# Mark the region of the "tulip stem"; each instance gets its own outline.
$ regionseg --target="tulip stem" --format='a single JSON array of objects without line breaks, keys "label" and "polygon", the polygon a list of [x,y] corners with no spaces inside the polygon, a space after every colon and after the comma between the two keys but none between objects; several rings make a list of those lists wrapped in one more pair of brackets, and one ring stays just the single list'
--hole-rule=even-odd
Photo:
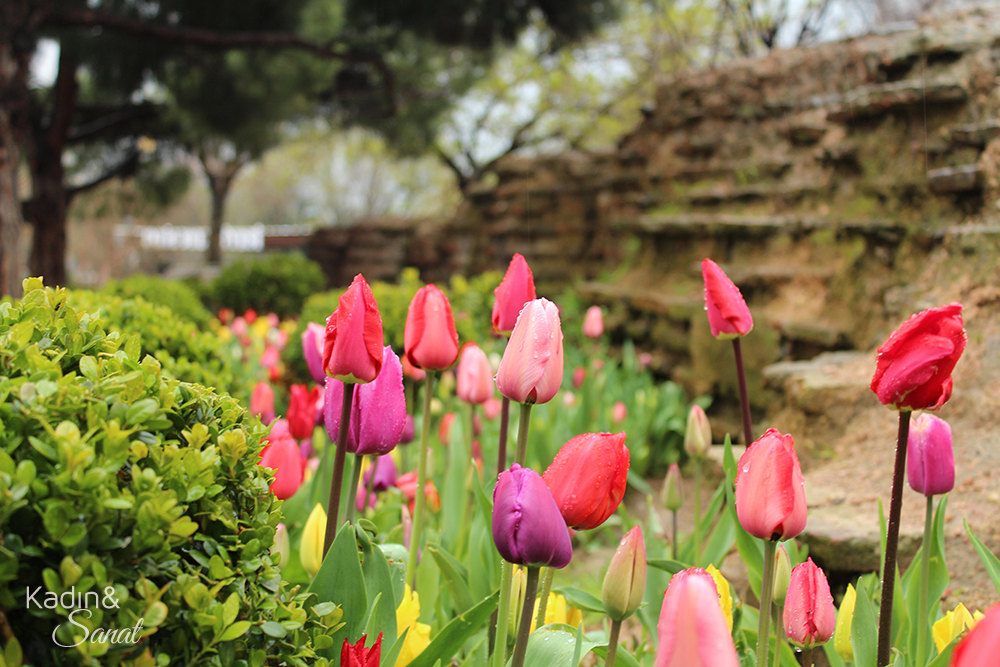
[{"label": "tulip stem", "polygon": [[674,561],[678,560],[678,519],[676,510],[672,510],[672,557]]},{"label": "tulip stem", "polygon": [[757,665],[764,666],[768,665],[770,609],[772,601],[774,577],[776,542],[767,539],[764,543],[764,557],[761,593],[761,604],[759,616],[759,629],[757,641]]},{"label": "tulip stem", "polygon": [[324,558],[333,542],[340,524],[338,520],[342,488],[343,477],[346,460],[346,452],[352,401],[354,392],[355,384],[345,382],[344,386],[337,443],[335,452],[334,465],[330,496],[327,509],[327,520],[323,552]]},{"label": "tulip stem", "polygon": [[917,641],[915,667],[925,667],[927,656],[927,648],[929,592],[929,578],[930,556],[934,507],[933,494],[926,497],[926,504],[924,534],[921,549],[920,585],[918,603],[918,613],[916,625],[917,633]]},{"label": "tulip stem", "polygon": [[700,509],[701,499],[700,495],[701,479],[701,458],[695,460],[694,465],[694,528],[693,532],[694,544],[694,561],[695,565],[700,567],[700,560],[702,543],[701,536],[701,513]]},{"label": "tulip stem", "polygon": [[738,337],[733,339],[734,352],[736,364],[739,393],[744,434],[744,445],[749,446],[753,441],[752,425],[745,369],[741,346],[741,339]]},{"label": "tulip stem", "polygon": [[523,467],[525,464],[527,444],[527,438],[531,408],[531,404],[524,403],[520,405],[519,418],[519,428],[516,453],[514,462]]},{"label": "tulip stem", "polygon": [[782,648],[784,641],[784,635],[782,619],[782,604],[774,604],[773,611],[775,625],[776,647],[773,663],[773,667],[779,667]]},{"label": "tulip stem", "polygon": [[545,625],[545,620],[547,609],[547,604],[553,581],[555,568],[549,567],[544,569],[544,574],[541,580],[541,587],[538,614],[536,625],[536,629]]},{"label": "tulip stem", "polygon": [[409,557],[407,563],[406,581],[410,581],[411,589],[416,591],[416,567],[424,521],[425,507],[425,490],[427,473],[427,454],[429,446],[431,414],[431,402],[436,371],[427,370],[425,380],[422,424],[418,463],[418,476],[416,492],[414,526],[410,544]]},{"label": "tulip stem", "polygon": [[613,667],[619,642],[619,636],[622,622],[619,620],[612,620],[607,651],[605,665],[605,667]]},{"label": "tulip stem", "polygon": [[813,653],[814,647],[810,647],[803,650],[803,667],[813,667]]},{"label": "tulip stem", "polygon": [[900,411],[898,432],[888,522],[882,581],[877,658],[877,667],[887,667],[890,661],[892,614],[898,540],[902,498],[903,482],[910,417],[911,411]]},{"label": "tulip stem", "polygon": [[[358,454],[354,454],[353,466],[351,476],[351,481],[345,509],[345,524],[354,521],[355,508],[357,504],[357,495],[362,468],[362,463],[363,455]],[[367,502],[367,495],[364,500]]]},{"label": "tulip stem", "polygon": [[511,601],[511,592],[513,572],[513,565],[502,558],[501,563],[501,573],[500,594],[498,606],[493,658],[493,667],[504,667],[506,663],[507,639],[509,628],[509,621]]},{"label": "tulip stem", "polygon": [[501,403],[501,411],[500,415],[497,474],[498,475],[507,468],[507,449],[508,429],[510,406],[510,400],[507,396],[503,396]]},{"label": "tulip stem", "polygon": [[536,597],[539,578],[539,567],[528,566],[527,571],[525,598],[514,651],[512,656],[511,667],[523,667],[528,639],[531,632],[533,610]]}]

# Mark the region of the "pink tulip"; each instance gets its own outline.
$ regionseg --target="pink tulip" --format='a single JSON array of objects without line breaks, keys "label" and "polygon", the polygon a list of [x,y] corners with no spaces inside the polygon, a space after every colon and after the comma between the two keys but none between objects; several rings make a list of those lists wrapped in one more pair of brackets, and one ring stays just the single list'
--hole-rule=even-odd
[{"label": "pink tulip", "polygon": [[432,283],[419,289],[410,303],[404,329],[404,341],[405,355],[413,366],[426,370],[443,370],[453,365],[459,353],[458,336],[450,304],[445,294]]},{"label": "pink tulip", "polygon": [[399,444],[408,444],[414,440],[415,436],[415,424],[412,415],[407,414],[404,419],[404,423]]},{"label": "pink tulip", "polygon": [[[363,455],[381,455],[390,452],[401,440],[406,419],[405,399],[402,381],[402,369],[398,358],[390,346],[384,346],[383,351],[383,369],[374,382],[360,386],[355,391],[348,431],[347,452]],[[326,384],[325,407],[325,425],[331,441],[335,441],[339,433],[344,385],[338,380],[329,377]]]},{"label": "pink tulip", "polygon": [[327,375],[343,382],[354,383],[371,383],[379,374],[382,368],[383,352],[383,334],[382,323],[377,304],[369,286],[362,275],[358,274],[346,292],[340,296],[338,308],[328,317],[324,340],[323,366]]},{"label": "pink tulip", "polygon": [[572,377],[572,384],[575,389],[580,389],[584,382],[586,378],[586,369],[582,367],[576,367],[573,372]]},{"label": "pink tulip", "polygon": [[810,559],[792,569],[784,606],[783,618],[784,628],[789,640],[800,646],[807,648],[828,642],[833,635],[836,623],[834,603],[826,576]]},{"label": "pink tulip", "polygon": [[501,401],[494,397],[492,397],[483,404],[483,414],[487,420],[492,420],[497,418],[501,410]]},{"label": "pink tulip", "polygon": [[718,593],[713,577],[700,568],[693,568],[674,574],[665,593],[658,623],[659,646],[656,655],[654,667],[739,667],[740,663],[724,614],[718,600]]},{"label": "pink tulip", "polygon": [[615,424],[620,424],[627,418],[628,412],[626,404],[621,401],[616,401],[612,407],[612,422]]},{"label": "pink tulip", "polygon": [[593,305],[586,311],[582,328],[583,335],[589,338],[594,339],[600,338],[604,332],[604,323],[602,310],[599,306]]},{"label": "pink tulip", "polygon": [[946,421],[927,413],[923,413],[911,423],[907,444],[907,473],[909,485],[916,491],[927,496],[937,495],[949,492],[953,489],[955,480],[955,468],[952,441],[952,434],[950,426]]},{"label": "pink tulip", "polygon": [[277,314],[271,312],[266,315],[266,318],[270,327],[275,328],[280,327],[280,319]]},{"label": "pink tulip", "polygon": [[955,648],[952,656],[951,667],[983,667],[996,664],[997,655],[1000,654],[1000,604],[996,604],[988,610],[984,616],[968,633]]},{"label": "pink tulip", "polygon": [[425,379],[426,373],[424,370],[414,367],[407,358],[405,353],[401,359],[402,368],[404,376],[414,381],[421,381]]},{"label": "pink tulip", "polygon": [[324,385],[326,376],[323,366],[323,357],[325,330],[321,325],[310,322],[302,334],[303,353],[310,372],[315,382]]},{"label": "pink tulip", "polygon": [[280,360],[280,355],[278,349],[272,345],[267,345],[260,359],[261,366],[268,369],[272,369],[276,367]]},{"label": "pink tulip", "polygon": [[729,339],[746,335],[753,328],[753,319],[740,291],[716,263],[707,257],[701,262],[705,288],[705,303],[712,335],[718,339]]},{"label": "pink tulip", "polygon": [[442,445],[447,446],[450,444],[450,434],[452,425],[456,417],[455,412],[448,412],[443,415],[439,424],[438,439]]},{"label": "pink tulip", "polygon": [[271,492],[279,499],[284,500],[291,498],[302,484],[303,476],[303,461],[297,444],[293,438],[289,436],[275,438],[269,435],[268,442],[270,443],[262,453],[259,466],[274,469],[274,480],[270,488]]},{"label": "pink tulip", "polygon": [[456,376],[456,392],[459,399],[472,404],[481,404],[493,396],[494,390],[493,373],[487,357],[484,351],[474,343],[470,342],[463,345]]},{"label": "pink tulip", "polygon": [[492,313],[492,322],[494,331],[500,335],[509,336],[513,330],[521,310],[526,303],[535,299],[536,295],[532,272],[523,256],[516,252],[510,263],[501,284],[494,290],[495,300]]},{"label": "pink tulip", "polygon": [[738,519],[745,530],[752,535],[765,540],[786,540],[799,534],[806,526],[807,510],[803,479],[799,462],[794,449],[794,439],[789,435],[782,435],[775,429],[769,429],[745,451],[738,464],[735,497]]},{"label": "pink tulip", "polygon": [[268,424],[275,419],[274,394],[273,390],[270,385],[266,382],[261,381],[256,384],[253,390],[250,401],[250,409],[251,413],[260,417],[263,423]]},{"label": "pink tulip", "polygon": [[248,324],[246,320],[243,316],[237,316],[229,327],[236,338],[242,338],[248,334]]},{"label": "pink tulip", "polygon": [[503,395],[518,403],[541,404],[550,401],[558,391],[561,385],[563,372],[563,338],[557,306],[551,302],[544,298],[531,301],[525,305],[518,318],[500,363],[496,378],[497,386]]}]

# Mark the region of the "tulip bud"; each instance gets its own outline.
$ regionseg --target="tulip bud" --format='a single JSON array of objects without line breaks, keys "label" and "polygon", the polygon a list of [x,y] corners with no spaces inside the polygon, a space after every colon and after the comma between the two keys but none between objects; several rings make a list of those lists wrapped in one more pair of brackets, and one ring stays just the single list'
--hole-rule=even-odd
[{"label": "tulip bud", "polygon": [[[401,441],[406,418],[405,396],[402,381],[402,369],[399,359],[390,346],[384,346],[383,351],[382,370],[375,380],[356,389],[351,407],[351,417],[348,430],[347,452],[363,455],[382,455],[391,451]],[[324,423],[331,441],[336,441],[339,433],[344,385],[338,380],[331,378],[327,380],[324,402],[326,412]]]},{"label": "tulip bud", "polygon": [[442,370],[448,368],[456,361],[459,349],[457,333],[450,303],[444,293],[432,283],[419,289],[410,303],[404,329],[404,341],[405,355],[413,366],[426,370]]},{"label": "tulip bud", "polygon": [[654,667],[739,667],[740,663],[733,639],[718,601],[717,587],[712,577],[702,569],[692,568],[675,574],[672,578],[665,593],[657,626],[659,642]]},{"label": "tulip bud", "polygon": [[494,290],[495,300],[492,313],[493,329],[498,335],[510,336],[519,314],[524,304],[535,299],[536,295],[532,272],[523,256],[517,253],[512,258],[501,284]]},{"label": "tulip bud", "polygon": [[483,414],[486,419],[491,421],[497,418],[500,413],[502,404],[500,400],[494,397],[492,397],[483,404]]},{"label": "tulip bud", "polygon": [[628,415],[627,407],[623,401],[616,401],[612,407],[612,423],[617,425],[625,421]]},{"label": "tulip bud", "polygon": [[495,543],[500,555],[509,562],[531,566],[565,567],[572,558],[572,546],[566,525],[556,503],[541,477],[533,470],[514,464],[510,469],[501,473],[494,491],[494,507],[492,523],[492,530]]},{"label": "tulip bud", "polygon": [[807,510],[803,479],[799,462],[794,449],[794,439],[789,435],[782,435],[775,429],[769,429],[763,436],[749,446],[738,463],[735,497],[738,519],[745,530],[756,537],[767,540],[786,540],[799,534],[806,526]]},{"label": "tulip bud", "polygon": [[402,368],[404,376],[414,381],[423,381],[426,377],[426,373],[423,369],[415,368],[406,356],[405,353],[401,359]]},{"label": "tulip bud", "polygon": [[624,536],[610,562],[602,587],[602,602],[607,615],[614,621],[621,621],[634,613],[642,602],[646,581],[646,551],[641,526],[635,526]]},{"label": "tulip bud", "polygon": [[259,463],[262,467],[274,469],[274,480],[271,485],[270,490],[278,499],[285,500],[292,497],[298,490],[302,483],[303,475],[303,460],[297,444],[293,438],[289,436],[275,438],[269,435],[268,440],[269,444],[263,452]]},{"label": "tulip bud", "polygon": [[739,290],[718,265],[710,259],[706,258],[701,263],[705,288],[705,305],[712,335],[718,339],[730,339],[745,336],[753,327],[752,316]]},{"label": "tulip bud", "polygon": [[594,339],[600,338],[604,332],[604,323],[602,310],[599,306],[593,305],[586,311],[582,328],[583,335],[589,338]]},{"label": "tulip bud", "polygon": [[252,393],[250,401],[250,409],[251,413],[260,417],[262,422],[269,425],[275,418],[274,397],[274,392],[270,385],[266,382],[261,381],[256,384]]},{"label": "tulip bud", "polygon": [[544,473],[544,479],[568,526],[578,529],[592,529],[602,524],[618,507],[624,495],[630,461],[629,451],[625,444],[626,433],[622,432],[617,434],[603,433],[599,434],[589,433],[576,436],[564,445]]},{"label": "tulip bud", "polygon": [[939,495],[950,491],[954,488],[955,470],[950,424],[934,415],[923,413],[911,423],[907,444],[907,473],[909,485],[916,491],[927,496]]},{"label": "tulip bud", "polygon": [[302,335],[303,354],[309,370],[315,382],[324,385],[326,376],[323,365],[323,358],[325,329],[320,325],[310,321]]},{"label": "tulip bud", "polygon": [[459,399],[472,404],[481,404],[494,395],[494,389],[493,372],[485,352],[475,343],[470,342],[463,346],[456,375],[456,392]]},{"label": "tulip bud", "polygon": [[450,444],[450,436],[451,428],[456,417],[455,412],[448,412],[442,416],[438,431],[438,440],[442,445],[447,446]]},{"label": "tulip bud", "polygon": [[681,508],[683,503],[681,488],[681,473],[678,464],[674,463],[669,466],[664,482],[661,499],[665,509],[675,512]]},{"label": "tulip bud", "polygon": [[572,376],[572,382],[574,389],[579,389],[583,384],[586,378],[586,369],[583,367],[578,367],[574,369]]},{"label": "tulip bud", "polygon": [[953,651],[951,667],[979,667],[995,663],[997,655],[1000,654],[1000,603],[990,608],[977,624],[959,643]]},{"label": "tulip bud", "polygon": [[703,408],[696,404],[691,406],[688,416],[684,444],[685,452],[694,459],[703,459],[707,454],[712,442],[711,427]]},{"label": "tulip bud", "polygon": [[854,662],[854,654],[851,642],[851,631],[856,598],[856,592],[853,586],[849,583],[837,615],[834,636],[834,648],[841,658],[847,663]]},{"label": "tulip bud", "polygon": [[364,482],[366,487],[370,485],[373,491],[378,492],[384,491],[392,487],[397,479],[398,473],[396,465],[391,455],[382,455],[375,458],[374,465],[367,470],[364,475]]},{"label": "tulip bud", "polygon": [[295,384],[290,387],[290,398],[287,418],[291,435],[297,440],[304,440],[312,437],[316,420],[316,406],[320,399],[320,388],[316,385],[310,390],[303,384]]},{"label": "tulip bud", "polygon": [[792,569],[783,616],[784,628],[789,640],[797,645],[807,648],[827,642],[834,635],[836,613],[826,577],[822,570],[815,565],[810,559]]},{"label": "tulip bud", "polygon": [[368,635],[364,635],[352,646],[346,637],[342,646],[341,654],[340,667],[379,667],[381,655],[381,646],[383,635],[381,631],[371,648],[365,648],[365,643]]},{"label": "tulip bud", "polygon": [[362,275],[358,274],[346,292],[340,296],[338,308],[328,317],[324,340],[323,366],[326,374],[343,382],[356,383],[367,383],[373,381],[381,371],[384,345],[382,323],[377,304],[369,286]]},{"label": "tulip bud", "polygon": [[271,554],[277,556],[278,560],[277,564],[279,568],[284,566],[288,563],[290,556],[290,545],[288,531],[284,523],[277,523],[274,539],[274,543],[270,551]]},{"label": "tulip bud", "polygon": [[550,401],[556,394],[561,386],[563,371],[563,338],[557,306],[544,298],[528,302],[521,311],[503,355],[496,377],[497,386],[502,394],[515,402],[529,404],[541,404]]},{"label": "tulip bud", "polygon": [[327,516],[321,505],[317,503],[310,514],[304,527],[300,547],[300,559],[304,570],[308,573],[310,577],[314,577],[321,567],[323,559],[323,549],[327,520]]},{"label": "tulip bud", "polygon": [[792,566],[787,551],[783,545],[778,545],[775,556],[774,582],[773,586],[772,599],[779,604],[783,603],[786,598],[790,580]]}]

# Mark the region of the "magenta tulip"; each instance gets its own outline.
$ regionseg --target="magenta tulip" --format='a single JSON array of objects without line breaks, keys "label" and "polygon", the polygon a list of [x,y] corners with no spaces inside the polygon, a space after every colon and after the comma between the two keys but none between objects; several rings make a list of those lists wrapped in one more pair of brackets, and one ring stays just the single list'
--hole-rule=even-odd
[{"label": "magenta tulip", "polygon": [[459,399],[471,404],[482,404],[494,395],[494,389],[493,372],[485,352],[475,343],[469,342],[463,346],[459,360],[456,376],[456,393]]},{"label": "magenta tulip", "polygon": [[586,311],[582,328],[583,335],[589,338],[596,339],[601,337],[604,332],[604,323],[602,309],[597,305],[591,307]]},{"label": "magenta tulip", "polygon": [[775,429],[769,429],[745,451],[739,462],[737,471],[735,499],[738,518],[744,529],[752,535],[765,540],[785,540],[796,536],[805,528],[807,516],[807,510],[803,479],[799,462],[794,449],[794,439],[789,435],[782,435]]},{"label": "magenta tulip", "polygon": [[432,283],[418,290],[410,303],[404,329],[404,340],[405,356],[414,367],[426,370],[442,370],[450,367],[458,357],[459,343],[455,323],[450,304],[445,294]]},{"label": "magenta tulip", "polygon": [[702,260],[702,268],[705,290],[705,305],[712,335],[718,339],[729,339],[744,336],[753,328],[753,318],[739,290],[718,265],[709,258]]},{"label": "magenta tulip", "polygon": [[531,301],[525,305],[518,318],[500,363],[496,379],[497,386],[502,394],[515,402],[529,404],[541,404],[550,401],[560,389],[563,373],[563,338],[557,306],[551,302],[544,298]]},{"label": "magenta tulip", "polygon": [[492,531],[498,552],[508,562],[529,566],[565,567],[572,559],[572,548],[569,532],[557,505],[544,481],[534,470],[515,465],[500,474],[493,496],[494,504],[492,523]]},{"label": "magenta tulip", "polygon": [[739,667],[740,663],[724,614],[718,600],[718,594],[715,582],[711,575],[699,568],[693,568],[674,574],[665,593],[658,623],[659,645],[653,667]]},{"label": "magenta tulip", "polygon": [[[351,417],[348,429],[347,451],[361,455],[383,455],[391,451],[401,441],[406,416],[405,399],[402,381],[402,369],[399,359],[389,345],[383,348],[383,368],[375,381],[357,388],[352,402]],[[326,383],[325,408],[325,426],[332,441],[339,432],[344,384],[330,377]]]},{"label": "magenta tulip", "polygon": [[492,322],[494,331],[500,335],[509,336],[514,328],[519,314],[525,303],[536,299],[536,293],[532,273],[523,255],[515,254],[510,263],[501,284],[494,290],[495,300],[492,312]]},{"label": "magenta tulip", "polygon": [[916,491],[927,496],[937,495],[947,493],[953,489],[955,478],[955,468],[952,441],[952,434],[950,426],[946,421],[928,413],[923,413],[914,420],[910,427],[907,445],[907,473],[909,485]]},{"label": "magenta tulip", "polygon": [[326,376],[323,364],[323,358],[325,331],[321,325],[309,322],[302,334],[303,354],[309,370],[315,382],[321,385],[325,383]]},{"label": "magenta tulip", "polygon": [[810,558],[792,569],[784,606],[783,619],[784,628],[789,640],[797,645],[807,648],[828,642],[834,633],[836,621],[836,613],[828,582],[823,570],[816,566]]}]

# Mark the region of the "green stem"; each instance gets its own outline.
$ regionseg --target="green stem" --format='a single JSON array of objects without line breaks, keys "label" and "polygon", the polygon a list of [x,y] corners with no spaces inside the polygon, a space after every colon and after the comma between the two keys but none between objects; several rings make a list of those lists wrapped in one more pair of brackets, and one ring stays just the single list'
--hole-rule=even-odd
[{"label": "green stem", "polygon": [[514,651],[512,656],[511,667],[523,667],[528,639],[531,632],[531,624],[539,577],[539,567],[528,566],[527,571],[525,599]]},{"label": "green stem", "polygon": [[734,351],[737,371],[737,375],[740,398],[741,412],[743,425],[745,445],[748,446],[753,442],[752,424],[745,369],[741,346],[741,338],[738,337],[733,339]]},{"label": "green stem", "polygon": [[501,402],[501,411],[500,415],[497,475],[507,469],[507,449],[508,429],[510,406],[510,399],[504,395]]},{"label": "green stem", "polygon": [[504,667],[506,663],[507,641],[510,611],[513,565],[505,560],[501,560],[501,572],[500,595],[498,606],[493,658],[493,667]]},{"label": "green stem", "polygon": [[910,411],[900,411],[895,460],[887,529],[887,537],[884,557],[877,652],[877,667],[888,667],[890,660],[893,597],[895,581],[897,549],[902,499],[902,494],[910,416]]},{"label": "green stem", "polygon": [[363,455],[355,454],[354,456],[353,467],[351,475],[351,480],[345,511],[345,522],[352,522],[354,518],[359,482],[361,474]]},{"label": "green stem", "polygon": [[759,630],[757,642],[757,665],[767,666],[768,662],[769,640],[769,627],[774,578],[776,542],[767,539],[764,544],[764,568],[762,580],[761,605],[759,616]]},{"label": "green stem", "polygon": [[697,459],[694,463],[694,528],[693,535],[695,551],[694,552],[694,563],[700,567],[701,546],[702,548],[701,531],[700,488],[701,484],[701,460]]},{"label": "green stem", "polygon": [[344,383],[341,416],[335,453],[333,473],[330,496],[327,508],[327,522],[324,540],[323,555],[325,556],[333,542],[337,532],[342,486],[344,469],[346,460],[346,451],[351,407],[355,385],[351,383]]},{"label": "green stem", "polygon": [[427,370],[425,379],[423,412],[419,450],[417,491],[415,501],[415,508],[414,527],[411,539],[409,557],[407,564],[406,581],[411,581],[411,590],[416,590],[416,567],[424,521],[425,507],[425,490],[427,473],[427,453],[429,448],[431,413],[431,400],[433,393],[433,387],[436,371]]},{"label": "green stem", "polygon": [[528,432],[531,404],[521,404],[519,414],[519,428],[516,453],[514,462],[523,467],[525,464]]},{"label": "green stem", "polygon": [[542,576],[540,596],[538,615],[536,625],[536,629],[545,625],[545,618],[547,610],[547,603],[554,577],[554,568],[549,567],[544,569],[544,575]]},{"label": "green stem", "polygon": [[927,643],[928,628],[929,584],[929,573],[931,544],[933,539],[932,530],[934,507],[933,495],[926,497],[925,524],[921,552],[920,582],[918,604],[918,613],[916,625],[917,631],[917,641],[915,667],[925,667],[927,660],[928,641]]},{"label": "green stem", "polygon": [[605,667],[613,667],[619,642],[619,636],[622,622],[619,620],[613,620],[611,626],[608,647],[606,656]]},{"label": "green stem", "polygon": [[773,663],[773,667],[779,667],[783,643],[785,635],[784,634],[782,614],[782,604],[774,604],[773,610],[775,626],[776,644],[776,648]]},{"label": "green stem", "polygon": [[672,557],[674,561],[678,560],[678,526],[677,511],[673,510],[672,513]]}]

